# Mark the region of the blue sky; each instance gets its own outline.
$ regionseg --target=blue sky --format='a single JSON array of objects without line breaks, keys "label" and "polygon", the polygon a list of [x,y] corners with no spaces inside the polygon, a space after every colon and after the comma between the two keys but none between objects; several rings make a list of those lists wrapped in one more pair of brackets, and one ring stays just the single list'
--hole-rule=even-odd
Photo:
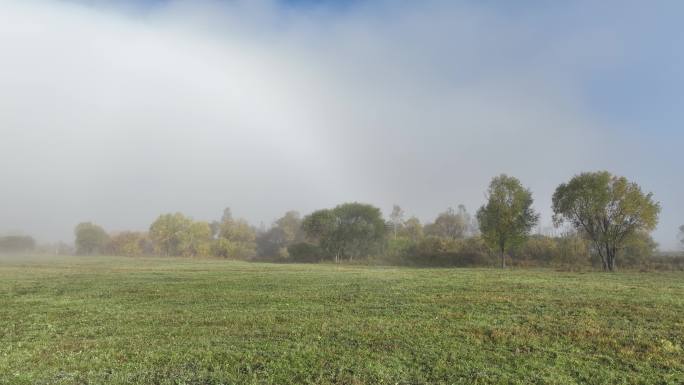
[{"label": "blue sky", "polygon": [[[0,232],[24,231],[46,239],[70,239],[72,225],[83,220],[94,220],[111,230],[144,229],[160,212],[181,211],[198,219],[212,220],[227,206],[254,223],[268,223],[290,208],[306,212],[345,201],[367,201],[388,211],[395,202],[427,222],[448,207],[462,203],[475,212],[490,178],[504,171],[519,178],[532,189],[545,226],[550,225],[550,197],[555,187],[578,172],[605,169],[638,182],[664,205],[660,224],[654,235],[663,248],[676,247],[677,226],[684,224],[684,185],[681,150],[684,139],[684,29],[680,27],[683,1],[420,1],[317,1],[313,0],[201,1],[106,1],[11,0],[0,3],[0,44],[8,50],[0,78],[0,100],[8,112],[0,116],[0,171],[9,185],[4,194],[16,204],[0,208]],[[11,167],[22,158],[22,168]]]}]

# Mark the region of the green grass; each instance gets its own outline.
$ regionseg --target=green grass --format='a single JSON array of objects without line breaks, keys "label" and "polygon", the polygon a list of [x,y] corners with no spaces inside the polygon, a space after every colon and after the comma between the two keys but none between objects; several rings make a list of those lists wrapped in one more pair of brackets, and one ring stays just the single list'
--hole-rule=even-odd
[{"label": "green grass", "polygon": [[524,384],[684,384],[684,273],[564,273],[547,270],[445,269],[380,268],[321,265],[276,265],[204,260],[61,257],[57,258],[0,260],[0,384]]}]

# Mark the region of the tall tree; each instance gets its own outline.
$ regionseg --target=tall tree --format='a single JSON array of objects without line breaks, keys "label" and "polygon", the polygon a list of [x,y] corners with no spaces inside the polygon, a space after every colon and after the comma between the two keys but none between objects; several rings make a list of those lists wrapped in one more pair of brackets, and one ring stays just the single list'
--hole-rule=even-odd
[{"label": "tall tree", "polygon": [[643,193],[639,185],[605,171],[579,174],[557,188],[553,196],[554,223],[558,226],[565,222],[569,223],[578,230],[582,232],[592,241],[593,247],[600,257],[604,271],[616,271],[616,256],[629,237],[640,231],[649,232],[655,228],[660,210],[660,204],[654,201],[652,193]]},{"label": "tall tree", "polygon": [[506,268],[505,259],[507,251],[525,241],[533,227],[538,223],[539,216],[532,208],[533,199],[530,190],[523,187],[518,179],[503,174],[492,179],[487,192],[488,202],[477,211],[477,217],[482,235],[487,244],[500,253],[501,267]]},{"label": "tall tree", "polygon": [[84,255],[92,255],[103,254],[107,248],[109,240],[109,237],[105,230],[100,226],[90,222],[81,222],[74,229],[76,250],[77,254]]},{"label": "tall tree", "polygon": [[683,225],[679,227],[679,231],[680,231],[679,235],[679,239],[681,244],[681,247],[684,248],[684,225]]},{"label": "tall tree", "polygon": [[393,231],[394,238],[396,239],[399,231],[403,224],[404,212],[400,206],[395,204],[390,215],[390,223],[392,227]]}]

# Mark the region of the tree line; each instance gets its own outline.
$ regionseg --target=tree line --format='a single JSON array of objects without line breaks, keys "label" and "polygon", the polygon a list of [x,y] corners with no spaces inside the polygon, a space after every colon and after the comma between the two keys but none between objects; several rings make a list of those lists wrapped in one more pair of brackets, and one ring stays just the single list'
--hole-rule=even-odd
[{"label": "tree line", "polygon": [[6,236],[0,236],[0,253],[11,254],[23,253],[28,252],[35,250],[36,246],[36,242],[33,237],[25,235],[8,235]]},{"label": "tree line", "polygon": [[[653,194],[643,192],[640,186],[624,178],[602,171],[579,174],[557,187],[552,200],[554,226],[563,229],[561,236],[532,234],[539,221],[539,215],[533,208],[533,193],[516,178],[504,174],[493,178],[486,192],[486,201],[472,216],[463,205],[455,209],[450,208],[438,215],[433,222],[424,224],[414,216],[406,218],[404,210],[396,204],[387,220],[379,209],[371,205],[355,202],[315,211],[303,217],[296,211],[288,211],[268,228],[256,228],[243,219],[234,218],[230,209],[225,209],[219,221],[197,221],[180,213],[161,214],[145,232],[126,231],[110,234],[95,223],[79,223],[75,229],[75,246],[78,254],[151,255],[201,257],[210,256],[223,258],[280,262],[379,262],[393,264],[432,266],[464,266],[551,265],[571,268],[594,265],[606,271],[616,271],[619,260],[626,267],[659,262],[653,257],[657,246],[650,236],[658,221],[661,205],[653,199]],[[666,262],[684,268],[684,258]],[[681,239],[684,246],[684,225]]]}]

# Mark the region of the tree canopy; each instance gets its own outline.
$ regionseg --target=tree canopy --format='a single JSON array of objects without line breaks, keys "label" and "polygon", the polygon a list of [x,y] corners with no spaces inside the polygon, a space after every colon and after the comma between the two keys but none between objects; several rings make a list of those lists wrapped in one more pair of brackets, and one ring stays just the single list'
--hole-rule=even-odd
[{"label": "tree canopy", "polygon": [[196,222],[180,213],[175,213],[171,214],[164,214],[158,217],[156,221],[150,226],[149,236],[155,243],[157,249],[162,255],[171,256],[192,256],[207,255],[209,252],[210,243],[212,236],[212,230],[209,224],[205,222]]},{"label": "tree canopy", "polygon": [[74,232],[76,239],[75,238],[76,253],[82,255],[93,255],[102,254],[106,251],[109,241],[109,237],[106,231],[100,226],[90,222],[82,222],[75,227]]},{"label": "tree canopy", "polygon": [[123,231],[112,235],[110,240],[109,249],[114,255],[135,256],[139,256],[145,254],[149,250],[147,234],[141,232],[129,231]]},{"label": "tree canopy", "polygon": [[629,181],[624,177],[615,176],[606,171],[579,173],[567,183],[560,184],[553,195],[554,222],[558,225],[566,222],[583,233],[592,241],[594,250],[600,257],[604,271],[616,271],[616,256],[627,240],[638,231],[651,232],[657,224],[661,205],[654,201],[652,193],[643,193],[639,185]]},{"label": "tree canopy", "polygon": [[358,203],[346,203],[331,209],[319,210],[305,217],[302,224],[303,229],[309,239],[316,241],[323,250],[333,256],[337,262],[341,258],[347,258],[352,261],[354,257],[366,256],[376,251],[384,239],[386,231],[386,227],[380,210],[374,206]]},{"label": "tree canopy", "polygon": [[487,244],[500,253],[501,261],[501,267],[505,268],[505,254],[511,248],[524,242],[532,229],[538,222],[539,216],[532,208],[533,199],[530,190],[523,187],[518,179],[502,174],[491,181],[487,194],[487,203],[478,210],[477,217],[482,235]]},{"label": "tree canopy", "polygon": [[256,233],[254,228],[244,219],[234,219],[225,213],[219,227],[219,236],[214,245],[214,250],[217,255],[225,258],[244,259],[253,257],[256,253]]},{"label": "tree canopy", "polygon": [[444,212],[440,213],[433,223],[426,225],[424,231],[428,235],[445,238],[456,239],[463,239],[472,232],[471,226],[472,220],[464,205],[459,205],[457,210],[450,207]]}]

